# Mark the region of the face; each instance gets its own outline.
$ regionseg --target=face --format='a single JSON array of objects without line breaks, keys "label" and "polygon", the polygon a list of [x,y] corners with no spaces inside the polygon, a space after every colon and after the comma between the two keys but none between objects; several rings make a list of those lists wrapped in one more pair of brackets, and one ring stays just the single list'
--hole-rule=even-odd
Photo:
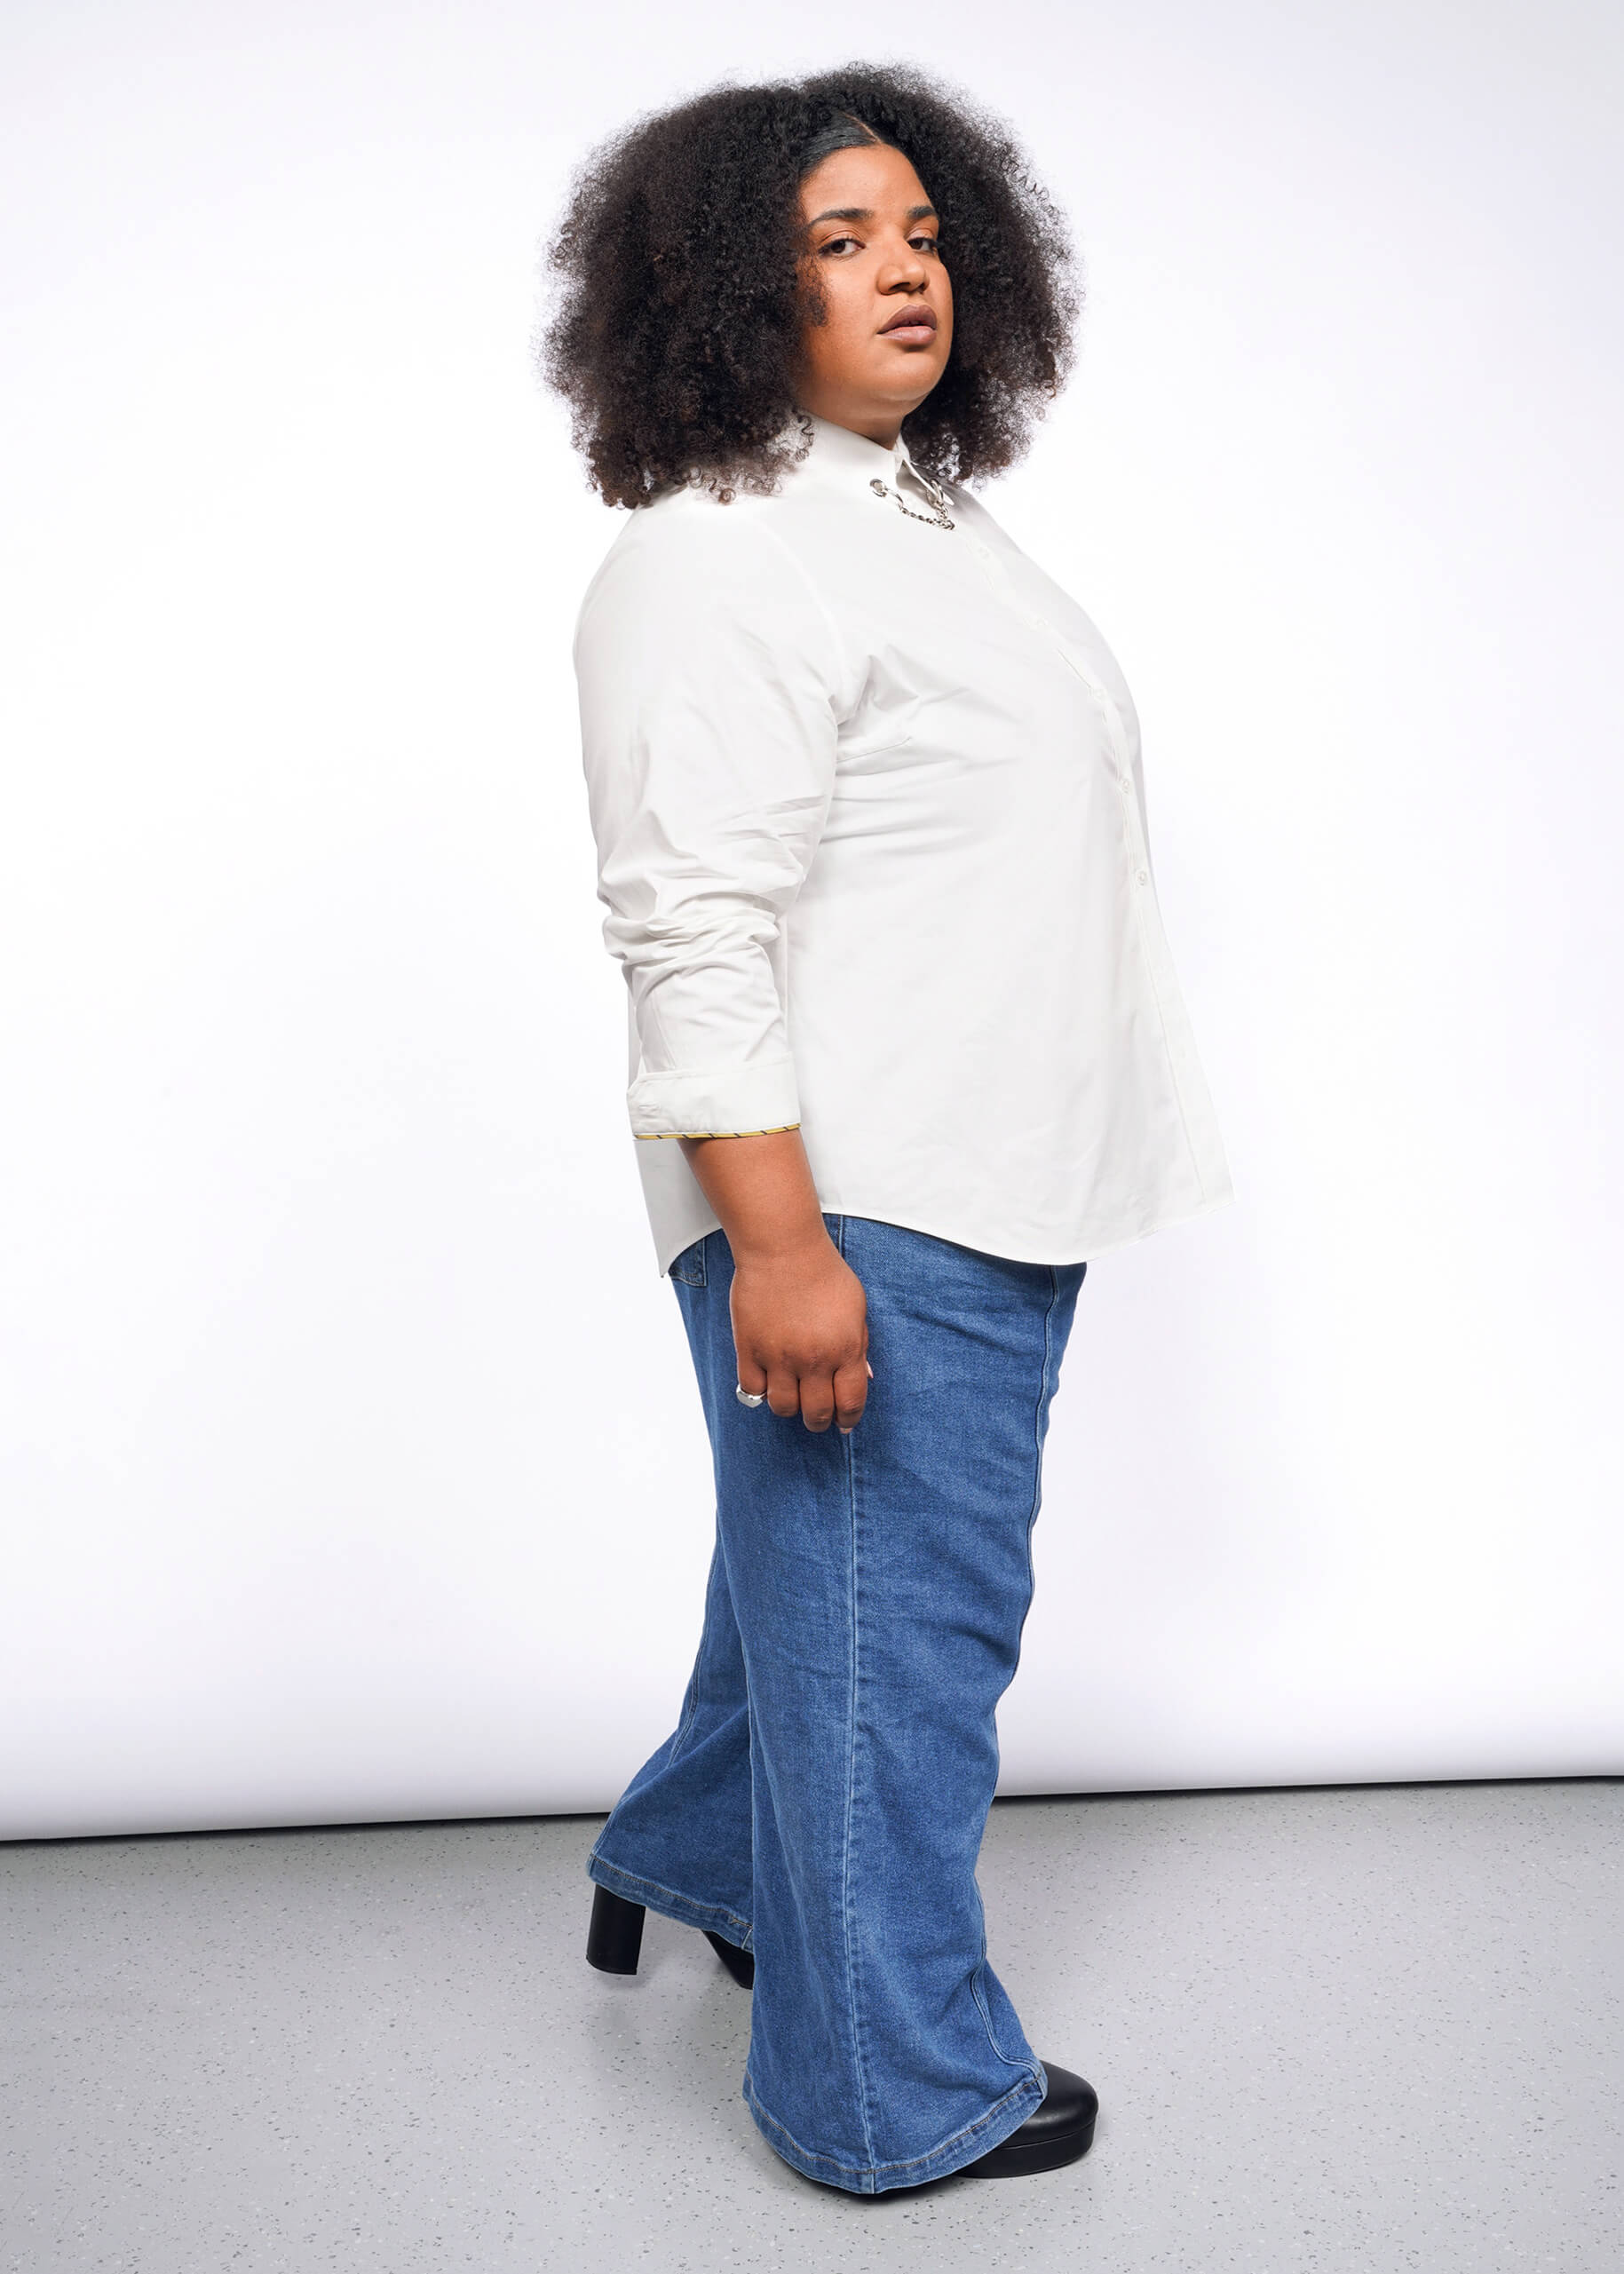
[{"label": "face", "polygon": [[938,218],[910,162],[895,148],[867,146],[837,152],[818,164],[801,185],[800,209],[804,229],[802,274],[824,304],[824,321],[808,323],[802,334],[796,390],[801,408],[889,447],[896,440],[903,420],[927,396],[942,375],[952,344],[952,289],[937,246]]}]

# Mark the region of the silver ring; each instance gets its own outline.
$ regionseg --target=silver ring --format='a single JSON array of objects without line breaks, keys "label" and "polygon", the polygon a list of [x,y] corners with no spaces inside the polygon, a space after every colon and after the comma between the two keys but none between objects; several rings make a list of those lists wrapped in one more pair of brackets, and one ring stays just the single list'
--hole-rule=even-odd
[{"label": "silver ring", "polygon": [[746,1392],[741,1385],[736,1385],[735,1394],[740,1403],[748,1407],[754,1408],[758,1407],[765,1402],[765,1394],[757,1394]]}]

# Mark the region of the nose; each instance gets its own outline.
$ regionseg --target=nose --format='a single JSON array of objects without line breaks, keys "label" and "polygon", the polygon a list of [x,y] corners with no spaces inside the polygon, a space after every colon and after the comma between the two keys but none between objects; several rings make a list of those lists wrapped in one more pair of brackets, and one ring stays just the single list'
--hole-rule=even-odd
[{"label": "nose", "polygon": [[916,292],[925,289],[928,281],[928,267],[923,257],[904,238],[892,250],[883,265],[877,282],[879,290],[885,292]]}]

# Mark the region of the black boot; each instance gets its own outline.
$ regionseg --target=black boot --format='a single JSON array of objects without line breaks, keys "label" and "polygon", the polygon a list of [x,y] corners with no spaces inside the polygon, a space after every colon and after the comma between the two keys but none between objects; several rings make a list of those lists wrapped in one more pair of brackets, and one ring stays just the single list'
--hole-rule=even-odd
[{"label": "black boot", "polygon": [[[606,1973],[631,1976],[638,1972],[646,1907],[626,1900],[599,1884],[595,1889],[586,1953],[589,1964]],[[703,1931],[734,1982],[748,1987],[754,1985],[754,1955],[709,1930]]]},{"label": "black boot", "polygon": [[1043,2102],[1005,2141],[964,2167],[954,2176],[1025,2176],[1059,2167],[1084,2157],[1092,2143],[1098,2104],[1095,2090],[1082,2079],[1058,2065],[1043,2063],[1049,2087]]},{"label": "black boot", "polygon": [[627,1901],[604,1887],[596,1885],[585,1956],[590,1965],[608,1973],[630,1976],[637,1974],[646,1914],[645,1906]]},{"label": "black boot", "polygon": [[703,1930],[706,1937],[733,1979],[742,1986],[752,1987],[755,1976],[755,1961],[752,1953],[729,1942],[711,1930]]}]

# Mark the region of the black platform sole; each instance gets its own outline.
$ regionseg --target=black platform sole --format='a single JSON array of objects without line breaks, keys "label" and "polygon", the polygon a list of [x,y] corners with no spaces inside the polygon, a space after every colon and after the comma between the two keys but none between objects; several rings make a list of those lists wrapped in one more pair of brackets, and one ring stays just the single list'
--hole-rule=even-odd
[{"label": "black platform sole", "polygon": [[1043,2103],[1007,2140],[953,2175],[958,2177],[1026,2176],[1060,2168],[1083,2158],[1093,2144],[1098,2106],[1097,2096],[1086,2080],[1052,2064],[1044,2063],[1050,2087]]}]

